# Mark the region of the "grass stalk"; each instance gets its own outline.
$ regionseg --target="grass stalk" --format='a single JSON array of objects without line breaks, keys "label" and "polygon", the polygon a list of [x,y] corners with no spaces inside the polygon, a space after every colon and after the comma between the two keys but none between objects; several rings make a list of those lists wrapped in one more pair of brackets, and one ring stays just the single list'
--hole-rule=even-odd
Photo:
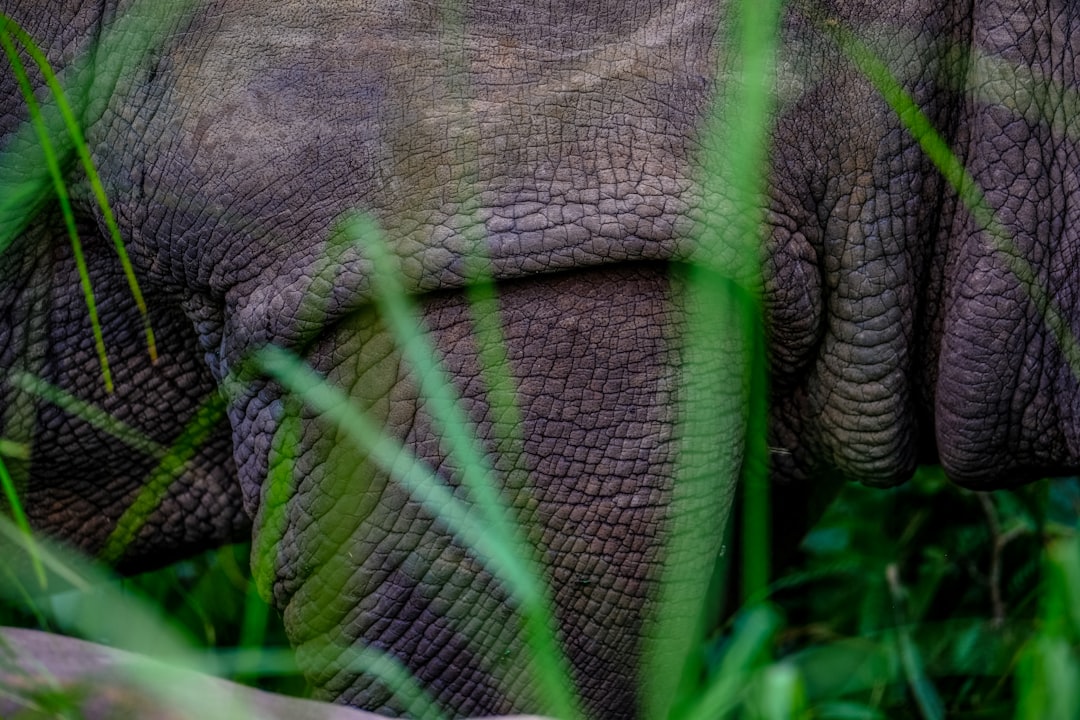
[{"label": "grass stalk", "polygon": [[[151,361],[157,362],[156,342],[150,321],[148,309],[101,180],[97,172],[80,126],[58,79],[44,54],[29,35],[8,16],[0,12],[0,41],[17,76],[27,105],[40,121],[40,112],[35,110],[36,102],[23,66],[11,43],[11,37],[17,39],[42,74],[63,120],[64,126],[85,173],[118,257],[127,283],[143,322],[143,329]],[[69,221],[70,207],[66,200],[66,189],[62,196],[59,188],[57,192],[70,233],[74,232],[73,220]],[[44,123],[34,122],[39,129],[39,139],[48,137]],[[84,273],[84,264],[80,264],[80,277],[88,287],[89,279]],[[63,186],[63,180],[53,173],[53,166],[50,162],[50,172]],[[45,138],[41,147],[51,146],[51,140]],[[73,240],[73,250],[77,241],[77,232]],[[76,249],[77,257],[82,253]],[[100,335],[100,327],[95,330]]]},{"label": "grass stalk", "polygon": [[168,452],[162,458],[143,484],[131,505],[127,507],[118,520],[99,555],[101,560],[110,564],[119,561],[152,514],[160,505],[172,484],[207,439],[224,419],[228,404],[224,397],[218,392],[213,392],[196,411]]},{"label": "grass stalk", "polygon": [[0,42],[15,74],[29,112],[32,125],[37,134],[38,140],[60,209],[72,249],[78,272],[94,340],[95,349],[101,368],[103,382],[107,393],[113,393],[114,386],[93,290],[68,192],[57,151],[50,135],[26,72],[12,41],[11,29],[15,24],[5,16],[0,16]]},{"label": "grass stalk", "polygon": [[437,518],[497,576],[504,582],[520,607],[538,685],[560,719],[580,717],[570,693],[571,684],[554,635],[549,602],[541,585],[542,577],[531,571],[521,554],[520,545],[491,527],[487,517],[492,511],[465,504],[440,481],[434,471],[398,442],[385,435],[378,426],[353,406],[342,391],[328,384],[299,359],[283,350],[269,346],[257,353],[256,360],[263,370],[346,434],[362,452],[400,483],[432,516]]}]

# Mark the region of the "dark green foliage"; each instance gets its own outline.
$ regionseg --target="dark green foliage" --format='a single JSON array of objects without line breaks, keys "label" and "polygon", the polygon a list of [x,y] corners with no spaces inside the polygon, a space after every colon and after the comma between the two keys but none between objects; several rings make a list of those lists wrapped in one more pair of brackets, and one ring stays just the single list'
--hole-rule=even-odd
[{"label": "dark green foliage", "polygon": [[[1072,697],[1038,692],[1053,685],[1052,671],[1067,685],[1075,662],[1077,589],[1068,582],[1080,569],[1073,532],[1080,514],[1080,486],[1074,478],[1045,481],[1016,490],[979,494],[952,487],[936,468],[922,468],[912,483],[889,491],[846,485],[803,541],[795,565],[772,583],[768,603],[739,611],[704,650],[709,668],[740,676],[732,695],[745,703],[737,716],[762,716],[760,685],[791,675],[801,687],[790,695],[806,717],[837,718],[888,717],[1040,717],[1022,711],[1038,700],[1067,701]],[[125,593],[146,599],[182,627],[195,647],[222,653],[222,670],[241,682],[289,694],[306,694],[306,684],[284,658],[288,645],[278,616],[255,595],[247,562],[248,545],[220,549],[151,573],[116,581]],[[0,607],[0,624],[40,625],[27,604]],[[49,629],[64,630],[64,616],[78,611],[76,596],[50,598],[56,622]]]},{"label": "dark green foliage", "polygon": [[[256,593],[249,566],[250,544],[241,544],[210,551],[159,570],[128,578],[118,578],[86,592],[104,594],[115,591],[133,601],[156,608],[162,617],[168,618],[195,650],[220,655],[209,666],[217,666],[221,674],[246,684],[291,695],[308,696],[310,688],[294,664],[281,619]],[[70,592],[30,599],[14,604],[0,600],[0,625],[27,627],[78,635],[79,615],[86,600],[84,592]],[[106,636],[94,637],[91,633],[86,639],[114,645],[118,639]]]},{"label": "dark green foliage", "polygon": [[[888,491],[853,485],[844,487],[803,541],[795,565],[773,583],[769,599],[784,621],[772,637],[772,667],[790,665],[802,677],[806,717],[1068,717],[1078,709],[1072,694],[1047,692],[1047,687],[1071,687],[1075,682],[1077,626],[1072,618],[1079,597],[1069,581],[1078,572],[1076,537],[1080,490],[1075,478],[1047,480],[1012,491],[973,493],[948,484],[938,467],[923,467],[911,483]],[[707,649],[713,669],[720,666],[746,612],[742,611]]]}]

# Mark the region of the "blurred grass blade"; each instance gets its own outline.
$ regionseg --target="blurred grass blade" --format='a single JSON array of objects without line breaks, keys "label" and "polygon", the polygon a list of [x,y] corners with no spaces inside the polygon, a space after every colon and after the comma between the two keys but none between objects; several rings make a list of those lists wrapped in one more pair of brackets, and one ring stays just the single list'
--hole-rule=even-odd
[{"label": "blurred grass blade", "polygon": [[6,438],[0,437],[0,458],[6,457],[18,460],[30,460],[30,448],[26,443],[20,442]]},{"label": "blurred grass blade", "polygon": [[37,580],[41,589],[46,588],[46,577],[40,553],[27,517],[18,495],[14,480],[8,470],[1,455],[0,458],[0,485],[2,489],[16,527],[24,536],[28,554],[31,560]]},{"label": "blurred grass blade", "polygon": [[745,455],[742,476],[742,575],[741,582],[743,603],[748,606],[762,601],[769,588],[772,575],[772,544],[771,479],[769,469],[768,429],[768,387],[766,345],[760,305],[747,298],[742,301],[743,314],[742,333],[748,338],[745,363],[748,370],[748,406]]},{"label": "blurred grass blade", "polygon": [[[91,583],[66,563],[60,560],[59,556],[49,551],[33,538],[27,536],[22,529],[0,514],[0,536],[4,537],[13,547],[20,548],[40,559],[42,568],[56,575],[58,579],[78,590],[87,590],[91,587]],[[21,579],[16,577],[16,582],[10,586],[0,585],[0,596],[15,590]],[[6,563],[7,569],[13,571],[18,570]]]},{"label": "blurred grass blade", "polygon": [[262,370],[345,433],[360,450],[407,488],[411,494],[477,553],[489,568],[501,577],[510,577],[512,582],[530,582],[520,578],[522,570],[507,548],[485,532],[477,522],[472,510],[449,491],[433,470],[399,442],[382,433],[378,426],[351,404],[347,395],[327,382],[298,357],[275,346],[266,346],[255,355],[255,361]]},{"label": "blurred grass blade", "polygon": [[852,702],[835,701],[822,703],[815,705],[813,717],[822,720],[886,720],[885,716],[879,711],[866,705]]},{"label": "blurred grass blade", "polygon": [[[4,15],[0,15],[0,42],[15,74],[30,116],[53,186],[72,248],[93,334],[95,350],[100,364],[105,388],[108,393],[113,392],[114,387],[93,291],[72,208],[57,153],[24,67],[13,44],[10,30],[14,27],[14,23]],[[1,252],[4,246],[0,245]]]},{"label": "blurred grass blade", "polygon": [[[113,580],[110,575],[72,553],[43,539],[38,546],[44,567],[50,573],[49,588],[51,592],[63,591],[77,594],[74,603],[78,611],[57,622],[53,603],[36,603],[37,607],[53,621],[84,637],[109,639],[110,646],[146,655],[146,659],[130,658],[136,662],[124,663],[122,680],[133,680],[141,690],[156,698],[160,707],[174,708],[180,716],[227,720],[238,717],[262,717],[243,698],[230,693],[227,687],[214,684],[201,674],[211,669],[203,662],[207,659],[194,652],[181,633],[177,632],[167,617]],[[28,551],[25,536],[9,521],[0,515],[0,539],[7,540],[2,549]],[[0,598],[12,599],[21,596],[25,583],[19,572],[18,558],[8,563],[6,569],[14,574],[14,582],[0,584]]]},{"label": "blurred grass blade", "polygon": [[[764,429],[767,414],[763,346],[758,337],[760,322],[760,252],[769,138],[771,128],[778,25],[782,3],[777,0],[745,0],[732,4],[718,70],[722,79],[704,130],[703,189],[708,220],[696,240],[701,261],[689,270],[685,298],[688,315],[680,383],[680,449],[669,515],[664,575],[645,653],[641,703],[646,717],[662,718],[681,713],[691,704],[701,662],[694,650],[701,642],[706,623],[715,622],[715,599],[710,597],[710,576],[715,569],[724,529],[716,521],[729,516],[735,481],[744,483],[743,592],[756,598],[767,585],[770,574],[768,473]],[[709,470],[698,465],[720,446],[725,460]],[[717,258],[735,259],[718,267]]]},{"label": "blurred grass blade", "polygon": [[[34,61],[45,80],[63,120],[65,128],[88,179],[122,267],[127,282],[143,322],[145,339],[152,362],[157,361],[157,349],[147,307],[101,181],[92,160],[80,127],[63,89],[44,54],[25,31],[8,16],[0,13],[0,38],[6,39],[4,47],[13,68],[18,76],[27,106],[35,102],[25,71],[13,47],[9,50],[11,36],[15,37]],[[89,286],[89,278],[83,276],[83,266],[80,264],[80,276],[85,284]],[[65,214],[65,222],[70,209],[68,205]],[[61,199],[62,209],[67,201]],[[74,231],[69,223],[69,232]]]},{"label": "blurred grass blade", "polygon": [[773,638],[781,623],[778,614],[768,605],[760,605],[742,612],[736,621],[734,633],[728,642],[726,651],[718,669],[695,703],[679,720],[720,720],[729,716],[745,699],[751,679],[770,657]]},{"label": "blurred grass blade", "polygon": [[[369,217],[353,216],[344,223],[342,230],[345,236],[357,243],[367,252],[373,264],[372,276],[377,303],[384,319],[410,367],[418,378],[422,395],[431,407],[431,415],[441,428],[450,444],[450,451],[462,469],[463,481],[493,532],[507,542],[512,543],[523,564],[523,577],[536,577],[529,572],[527,553],[492,479],[493,473],[486,455],[479,449],[476,427],[461,411],[452,382],[437,359],[439,355],[427,340],[417,320],[418,315],[400,281],[400,270],[381,236],[381,232]],[[531,580],[517,589],[530,599],[541,594],[537,583]]]},{"label": "blurred grass blade", "polygon": [[462,411],[453,385],[417,320],[418,314],[401,282],[401,272],[374,222],[365,215],[353,215],[342,224],[343,235],[362,247],[373,263],[373,281],[377,304],[407,363],[419,380],[421,394],[429,404],[432,417],[449,443],[451,455],[457,462],[462,478],[482,516],[487,531],[506,547],[517,569],[513,576],[502,576],[510,582],[510,589],[521,604],[520,610],[525,624],[526,640],[534,652],[531,657],[541,697],[551,702],[555,713],[562,718],[581,717],[569,678],[568,667],[555,635],[554,615],[541,566],[496,487],[493,470],[485,453],[480,449],[477,429]]},{"label": "blurred grass blade", "polygon": [[218,392],[213,392],[196,411],[169,451],[161,460],[144,482],[132,504],[124,510],[99,555],[100,559],[109,563],[117,562],[164,498],[173,482],[183,471],[187,463],[225,417],[229,402]]},{"label": "blurred grass blade", "polygon": [[768,395],[764,341],[761,331],[762,308],[756,293],[760,285],[762,236],[773,107],[780,15],[784,3],[779,0],[744,0],[739,3],[731,54],[724,61],[735,77],[729,88],[724,88],[709,122],[710,150],[705,157],[707,197],[726,198],[731,204],[720,221],[731,220],[713,231],[713,237],[701,239],[703,244],[714,243],[717,249],[705,251],[705,258],[724,257],[732,252],[740,260],[730,275],[744,290],[731,330],[743,336],[747,349],[742,359],[749,385],[745,457],[741,481],[743,485],[742,590],[744,603],[756,602],[768,586],[771,570],[768,454],[766,425]]},{"label": "blurred grass blade", "polygon": [[345,393],[327,383],[298,358],[284,350],[268,345],[256,354],[255,360],[263,370],[347,435],[374,462],[404,486],[413,497],[467,546],[506,586],[520,604],[526,632],[526,641],[533,651],[531,658],[542,698],[555,705],[558,718],[579,718],[574,698],[568,696],[573,686],[565,669],[544,602],[536,580],[519,554],[519,547],[496,532],[476,515],[476,510],[456,498],[431,469],[399,442],[387,436],[365,415],[354,407]]},{"label": "blurred grass blade", "polygon": [[263,597],[273,597],[273,584],[276,578],[277,562],[277,552],[287,529],[287,516],[288,502],[295,490],[296,477],[296,449],[300,447],[301,431],[299,400],[296,395],[289,395],[284,399],[282,416],[271,442],[275,459],[268,470],[267,487],[260,500],[260,511],[265,517],[261,531],[254,534],[251,554],[254,583]]},{"label": "blurred grass blade", "polygon": [[[152,457],[163,457],[169,451],[166,447],[147,437],[141,432],[117,419],[106,411],[82,400],[43,379],[25,371],[15,371],[8,376],[7,381],[8,385],[40,398],[93,427],[110,435],[134,449]],[[0,454],[4,453],[0,446]]]},{"label": "blurred grass blade", "polygon": [[262,598],[259,592],[257,583],[248,583],[247,589],[244,595],[244,606],[238,646],[243,649],[252,649],[250,662],[235,669],[234,674],[254,675],[263,672],[261,665],[258,661],[259,655],[266,641],[266,628],[270,613],[270,607]]},{"label": "blurred grass blade", "polygon": [[1047,607],[1052,609],[1051,614],[1056,620],[1055,625],[1047,627],[1077,643],[1080,639],[1080,538],[1074,535],[1053,538],[1047,545],[1045,551],[1046,556],[1045,563],[1049,566],[1046,570],[1047,578],[1045,582],[1052,586],[1043,593],[1048,603]]},{"label": "blurred grass blade", "polygon": [[[492,432],[495,438],[497,456],[509,459],[507,466],[514,468],[508,471],[507,486],[516,490],[526,490],[528,475],[517,460],[523,455],[524,440],[521,434],[523,423],[516,395],[516,385],[512,374],[502,327],[500,310],[495,283],[479,272],[466,288],[466,295],[469,301],[476,345],[479,354],[481,371],[487,390],[487,398],[492,418]],[[523,529],[536,528],[535,520],[523,507],[516,520]]]},{"label": "blurred grass blade", "polygon": [[719,593],[712,593],[723,580],[714,578],[726,522],[733,509],[736,486],[744,460],[742,445],[746,432],[747,385],[745,374],[752,360],[747,354],[745,294],[730,280],[693,268],[685,291],[687,311],[686,345],[681,363],[678,394],[680,403],[678,459],[666,523],[665,558],[656,607],[652,612],[646,637],[640,698],[646,717],[664,718],[685,708],[697,691],[702,659],[698,649],[719,611]]},{"label": "blurred grass blade", "polygon": [[906,679],[922,716],[928,720],[942,720],[944,716],[944,708],[939,695],[928,676],[919,650],[911,636],[906,614],[907,593],[900,582],[899,569],[896,564],[890,563],[886,569],[886,578],[892,600],[893,611],[895,619],[894,638],[901,665]]},{"label": "blurred grass blade", "polygon": [[761,673],[756,684],[755,711],[751,716],[765,720],[788,720],[801,717],[807,714],[806,694],[803,682],[797,668],[790,663],[780,662],[766,667]]},{"label": "blurred grass blade", "polygon": [[1016,675],[1017,700],[1015,718],[1022,720],[1080,716],[1080,660],[1077,649],[1080,638],[1080,624],[1076,623],[1080,604],[1080,536],[1072,535],[1050,539],[1044,553],[1044,574],[1041,586],[1040,605],[1041,624],[1022,649]]},{"label": "blurred grass blade", "polygon": [[397,658],[390,654],[370,647],[358,649],[349,647],[344,653],[345,660],[342,667],[374,676],[401,701],[409,717],[421,720],[444,720],[447,716],[443,714],[435,700],[422,688],[409,671]]},{"label": "blurred grass blade", "polygon": [[897,627],[896,632],[896,644],[907,681],[920,711],[921,716],[927,720],[942,720],[945,716],[944,707],[938,693],[926,672],[921,655],[910,634],[910,630],[906,627]]},{"label": "blurred grass blade", "polygon": [[[339,648],[341,658],[339,669],[371,676],[377,679],[402,705],[408,717],[423,720],[446,720],[446,716],[432,697],[415,679],[406,667],[392,655],[372,647],[356,648]],[[296,675],[298,670],[292,651],[287,649],[269,650],[260,647],[253,650],[216,650],[206,655],[206,665],[214,667],[220,675],[235,676],[248,673],[255,667],[261,675]]]},{"label": "blurred grass blade", "polygon": [[1074,646],[1065,638],[1038,633],[1029,641],[1021,655],[1016,675],[1018,696],[1014,718],[1018,720],[1045,720],[1049,718],[1076,718],[1080,709],[1080,666],[1078,663]]}]

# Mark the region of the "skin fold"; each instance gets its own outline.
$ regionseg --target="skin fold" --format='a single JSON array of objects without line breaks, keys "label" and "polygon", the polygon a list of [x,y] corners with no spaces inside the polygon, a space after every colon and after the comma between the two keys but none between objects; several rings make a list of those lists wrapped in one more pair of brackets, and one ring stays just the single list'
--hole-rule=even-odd
[{"label": "skin fold", "polygon": [[[706,555],[717,552],[743,461],[750,388],[738,361],[748,350],[727,308],[687,292],[692,266],[702,265],[763,302],[769,381],[768,441],[772,477],[796,524],[814,487],[844,479],[885,487],[906,481],[919,463],[939,462],[955,482],[980,490],[1015,484],[1078,466],[1077,375],[1069,368],[1076,330],[1077,92],[1077,8],[1063,2],[792,3],[781,15],[758,258],[724,232],[735,225],[734,176],[705,183],[704,166],[738,109],[711,111],[740,82],[727,24],[735,8],[702,0],[590,0],[366,3],[239,0],[155,12],[143,3],[16,2],[5,10],[35,39],[64,78],[146,301],[160,356],[150,360],[140,317],[88,182],[76,161],[64,165],[116,387],[106,392],[71,247],[13,74],[0,73],[0,184],[26,179],[40,190],[0,262],[0,437],[27,452],[5,455],[34,528],[100,555],[127,509],[150,486],[156,500],[114,563],[133,572],[226,542],[250,537],[259,588],[282,612],[299,660],[321,698],[393,715],[403,710],[383,688],[343,663],[355,647],[393,653],[454,716],[546,711],[530,671],[514,592],[426,506],[321,413],[247,362],[267,344],[289,349],[422,461],[467,508],[475,499],[426,385],[381,316],[373,231],[350,237],[345,219],[363,213],[377,230],[458,397],[464,418],[507,505],[544,566],[569,675],[590,718],[629,718],[641,713],[639,668],[648,663],[659,597],[703,594],[711,564],[673,591],[663,568],[692,561],[668,556],[680,494],[690,494]],[[842,27],[876,54],[981,190],[995,223],[984,228],[838,39]],[[492,317],[503,339],[514,403],[499,401],[483,356],[490,341],[469,306],[479,254],[498,295]],[[40,378],[132,427],[154,447],[140,449],[29,390],[26,378]],[[156,447],[171,447],[217,391],[225,409],[177,472],[155,485]],[[687,415],[705,418],[694,435],[682,431]],[[141,18],[149,41],[120,21]]]}]

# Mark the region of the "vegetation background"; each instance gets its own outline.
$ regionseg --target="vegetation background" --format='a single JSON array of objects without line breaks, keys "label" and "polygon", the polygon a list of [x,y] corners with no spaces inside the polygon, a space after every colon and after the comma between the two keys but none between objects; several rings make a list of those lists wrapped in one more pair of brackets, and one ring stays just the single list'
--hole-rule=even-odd
[{"label": "vegetation background", "polygon": [[[802,543],[790,567],[782,568],[759,603],[735,609],[700,650],[711,673],[730,668],[734,654],[747,680],[780,687],[787,701],[774,711],[765,705],[766,692],[750,692],[748,681],[735,694],[731,717],[860,718],[1065,718],[1078,716],[1077,610],[1080,606],[1080,552],[1076,536],[1080,512],[1080,485],[1075,478],[1049,479],[1017,490],[975,494],[949,485],[936,467],[923,467],[911,484],[889,491],[846,485]],[[249,544],[222,548],[151,573],[113,580],[115,587],[90,592],[120,592],[161,609],[196,647],[228,653],[246,649],[229,674],[234,680],[287,694],[307,695],[308,686],[292,665],[280,617],[256,595],[248,566]],[[0,603],[0,624],[74,632],[85,598],[74,592],[46,598],[48,613],[35,612],[31,604]]]}]

